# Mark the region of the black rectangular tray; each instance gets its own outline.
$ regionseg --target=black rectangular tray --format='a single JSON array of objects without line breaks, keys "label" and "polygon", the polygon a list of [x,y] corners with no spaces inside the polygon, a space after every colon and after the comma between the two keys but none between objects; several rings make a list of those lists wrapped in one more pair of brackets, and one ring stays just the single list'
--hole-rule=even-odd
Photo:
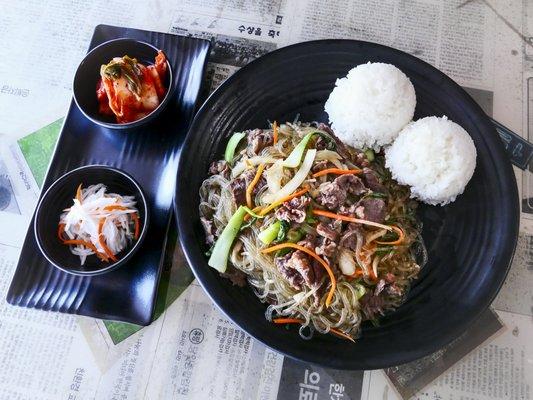
[{"label": "black rectangular tray", "polygon": [[156,121],[133,132],[125,132],[103,128],[89,121],[72,101],[67,115],[42,189],[43,193],[58,177],[73,169],[88,164],[105,164],[125,170],[139,182],[147,197],[151,217],[147,234],[142,246],[129,262],[115,271],[98,276],[88,277],[75,276],[61,271],[47,262],[38,249],[33,230],[33,218],[28,230],[17,267],[7,295],[7,302],[19,306],[128,322],[143,325],[149,324],[152,320],[168,228],[172,217],[172,207],[179,150],[194,114],[209,53],[210,43],[205,40],[127,28],[100,25],[95,28],[89,50],[106,41],[119,38],[132,38],[147,42],[164,51],[172,67],[175,76],[172,100]]}]

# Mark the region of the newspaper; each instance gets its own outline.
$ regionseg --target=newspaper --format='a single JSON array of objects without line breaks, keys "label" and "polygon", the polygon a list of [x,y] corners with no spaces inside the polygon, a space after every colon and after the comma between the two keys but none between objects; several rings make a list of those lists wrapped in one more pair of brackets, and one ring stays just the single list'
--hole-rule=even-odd
[{"label": "newspaper", "polygon": [[13,140],[5,135],[0,135],[0,213],[9,213],[23,215],[31,215],[36,205],[36,200],[38,196],[39,190],[31,172],[26,163],[23,155],[16,141]]},{"label": "newspaper", "polygon": [[[253,340],[219,313],[197,285],[165,291],[166,309],[151,326],[143,328],[84,318],[0,305],[0,399],[149,399],[170,398],[359,399],[416,398],[531,399],[533,349],[528,338],[533,330],[532,262],[533,248],[533,179],[531,170],[516,172],[522,201],[521,235],[510,275],[493,306],[508,329],[491,341],[502,326],[490,311],[484,317],[485,324],[471,327],[471,334],[433,355],[414,364],[387,371],[348,372],[327,370],[289,360]],[[279,47],[306,40],[332,37],[367,40],[389,45],[414,54],[443,70],[469,91],[488,114],[531,141],[529,108],[533,74],[533,50],[528,38],[533,36],[533,3],[525,1],[502,4],[493,0],[448,1],[308,0],[188,0],[172,3],[115,0],[65,3],[22,0],[6,9],[1,18],[0,34],[5,44],[0,50],[0,130],[17,139],[63,117],[71,97],[70,86],[74,69],[83,56],[95,24],[106,23],[208,38],[214,45],[208,71],[208,91],[214,90],[222,81],[252,60]],[[38,192],[34,180],[30,185],[33,191],[24,192],[23,175],[29,176],[27,167],[13,151],[12,142],[1,139],[2,150],[0,174],[0,198],[7,205],[0,213],[0,296],[4,298]],[[170,282],[189,282],[190,273],[177,252],[168,270]],[[30,165],[37,149],[23,153]],[[41,180],[44,166],[34,175]],[[217,376],[205,374],[215,369]]]},{"label": "newspaper", "polygon": [[[418,399],[476,399],[521,400],[533,398],[533,366],[531,362],[531,354],[533,343],[530,338],[531,326],[531,317],[501,311],[497,313],[507,327],[506,331],[487,344],[478,348],[424,389],[416,394],[413,398]],[[405,398],[401,396],[387,378],[383,371],[372,371],[367,377],[363,390],[367,399],[376,399],[393,400]]]}]

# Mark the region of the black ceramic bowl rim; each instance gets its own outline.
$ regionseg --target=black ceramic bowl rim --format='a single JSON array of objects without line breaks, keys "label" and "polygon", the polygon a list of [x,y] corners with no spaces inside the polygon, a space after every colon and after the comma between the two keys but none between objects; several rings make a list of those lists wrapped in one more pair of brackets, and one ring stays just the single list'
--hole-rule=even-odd
[{"label": "black ceramic bowl rim", "polygon": [[[496,290],[484,299],[484,307],[471,314],[468,320],[455,325],[446,338],[442,337],[433,343],[433,347],[411,349],[407,352],[389,353],[386,358],[377,358],[357,360],[339,361],[333,358],[326,360],[322,357],[316,357],[306,352],[291,350],[285,343],[281,346],[273,342],[255,326],[248,328],[245,317],[232,311],[223,295],[223,290],[217,286],[211,287],[212,283],[206,257],[203,253],[201,244],[196,243],[193,222],[188,216],[190,212],[183,203],[188,203],[188,196],[180,192],[182,181],[189,167],[186,163],[188,158],[182,155],[178,167],[178,181],[174,206],[184,254],[195,276],[209,297],[222,313],[257,340],[279,352],[294,359],[306,362],[319,363],[330,368],[345,369],[378,369],[406,363],[423,357],[449,344],[475,322],[492,302],[500,289],[509,270],[516,246],[519,222],[518,195],[516,181],[510,188],[509,197],[516,200],[516,208],[512,210],[513,218],[509,220],[511,235],[505,249],[507,263],[501,266],[501,281],[497,282]],[[489,125],[488,119],[483,111],[459,85],[438,69],[418,58],[402,51],[386,46],[363,41],[340,39],[324,39],[294,44],[273,51],[249,63],[227,79],[210,95],[196,114],[182,148],[182,154],[187,152],[195,138],[195,130],[204,118],[205,114],[222,95],[227,88],[235,84],[244,72],[251,70],[274,54],[288,54],[292,49],[304,46],[338,44],[342,42],[352,42],[381,49],[408,59],[430,70],[454,90],[463,93],[465,98],[469,98],[469,104],[477,115],[483,115]],[[502,172],[514,178],[512,167],[501,142],[497,147],[492,148],[500,161],[505,160],[509,166]]]},{"label": "black ceramic bowl rim", "polygon": [[[94,117],[87,112],[80,104],[78,100],[78,95],[75,84],[78,80],[84,78],[80,76],[82,67],[84,63],[95,55],[99,51],[103,48],[118,42],[133,42],[139,45],[149,47],[157,52],[160,50],[151,44],[143,41],[129,38],[119,38],[117,39],[109,40],[97,46],[90,51],[86,55],[80,63],[76,71],[73,82],[73,98],[78,108],[83,114],[83,115],[96,124],[112,129],[127,129],[136,128],[149,122],[155,118],[166,106],[170,100],[174,79],[172,67],[167,59],[166,63],[169,82],[165,96],[156,109],[151,112],[143,118],[131,122],[119,124],[107,122]],[[96,82],[94,82],[94,86],[96,89]],[[95,102],[96,100],[96,90],[95,92]]]},{"label": "black ceramic bowl rim", "polygon": [[[140,186],[132,176],[121,170],[109,166],[96,164],[80,167],[72,170],[63,175],[50,185],[41,198],[36,208],[33,227],[37,244],[44,257],[55,267],[70,274],[82,276],[91,276],[100,275],[114,270],[125,264],[137,251],[140,247],[146,235],[149,222],[149,211],[145,195]],[[127,253],[115,262],[110,264],[102,264],[104,267],[100,269],[85,272],[83,271],[75,271],[57,263],[47,252],[45,248],[42,244],[38,228],[40,215],[43,211],[41,207],[47,197],[63,184],[64,180],[74,174],[84,171],[89,171],[92,170],[107,170],[113,173],[119,174],[132,184],[139,191],[144,208],[144,217],[140,234],[138,239],[132,247],[128,249]]]}]

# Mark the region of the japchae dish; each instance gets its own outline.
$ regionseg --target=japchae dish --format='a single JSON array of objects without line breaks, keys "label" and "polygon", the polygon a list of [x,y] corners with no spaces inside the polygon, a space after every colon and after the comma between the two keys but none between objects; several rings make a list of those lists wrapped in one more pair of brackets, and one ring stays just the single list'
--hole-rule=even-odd
[{"label": "japchae dish", "polygon": [[164,82],[167,71],[167,60],[163,52],[159,51],[153,65],[146,66],[134,58],[127,56],[113,58],[109,63],[101,66],[100,73],[101,77],[97,84],[96,93],[99,105],[99,114],[115,117],[117,123],[126,123],[135,121],[146,116],[157,108],[165,96],[167,90],[164,86]]},{"label": "japchae dish", "polygon": [[334,334],[350,340],[356,339],[362,322],[368,320],[377,323],[378,318],[401,304],[425,260],[425,251],[420,234],[421,227],[416,215],[417,202],[410,198],[409,187],[398,184],[385,167],[385,154],[369,149],[363,151],[344,144],[335,135],[328,125],[321,123],[286,123],[279,126],[274,122],[269,129],[257,129],[234,134],[228,142],[223,159],[212,163],[208,177],[201,186],[199,211],[208,246],[209,265],[237,285],[250,285],[259,299],[268,304],[266,318],[276,324],[300,324],[299,334],[307,340],[314,332]]}]

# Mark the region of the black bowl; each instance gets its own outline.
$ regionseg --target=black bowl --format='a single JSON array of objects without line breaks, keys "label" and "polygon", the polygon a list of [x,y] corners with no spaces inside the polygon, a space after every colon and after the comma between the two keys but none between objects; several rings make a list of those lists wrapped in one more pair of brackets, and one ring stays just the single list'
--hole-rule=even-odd
[{"label": "black bowl", "polygon": [[[324,40],[293,45],[270,53],[247,65],[232,76],[206,101],[193,122],[183,148],[179,166],[176,207],[180,236],[185,254],[197,278],[208,294],[226,315],[250,334],[272,348],[294,358],[339,369],[374,369],[402,364],[432,353],[459,336],[491,303],[505,279],[516,244],[519,220],[517,187],[512,168],[500,140],[487,116],[460,86],[432,66],[406,53],[380,45],[364,42],[344,40]],[[206,177],[210,161],[221,158],[228,138],[234,131],[267,126],[267,121],[292,121],[298,114],[301,121],[328,121],[323,108],[336,79],[344,76],[356,65],[370,61],[396,64],[411,80],[417,93],[416,119],[431,115],[446,115],[466,129],[474,140],[478,155],[475,173],[464,193],[453,203],[444,207],[422,206],[420,216],[424,224],[423,234],[429,253],[429,261],[414,284],[405,303],[400,308],[381,319],[379,328],[364,323],[361,336],[355,344],[329,335],[315,335],[311,341],[301,340],[295,326],[288,330],[266,321],[264,315],[266,305],[261,303],[249,288],[237,288],[207,265],[204,242],[205,236],[199,221],[199,186]]]},{"label": "black bowl", "polygon": [[100,78],[100,66],[108,63],[112,58],[127,55],[138,60],[145,65],[154,64],[158,49],[150,44],[139,40],[123,38],[105,42],[90,51],[81,62],[75,74],[73,85],[73,94],[75,102],[84,115],[96,124],[113,129],[129,129],[136,128],[153,120],[165,107],[170,100],[173,83],[173,74],[171,66],[167,60],[167,73],[163,84],[167,89],[165,96],[157,108],[143,118],[132,122],[120,124],[116,122],[114,117],[102,115],[98,112],[98,103],[96,93],[97,82]]},{"label": "black bowl", "polygon": [[[42,197],[36,209],[34,221],[34,230],[37,243],[42,253],[51,264],[60,269],[71,274],[89,276],[102,274],[116,269],[127,262],[140,247],[146,233],[149,221],[148,208],[146,199],[139,185],[131,176],[120,170],[111,167],[99,165],[91,165],[72,170],[61,177],[52,184]],[[71,253],[69,247],[61,243],[57,235],[59,218],[64,209],[71,205],[79,183],[85,187],[101,183],[107,186],[108,192],[134,196],[137,202],[136,206],[139,212],[141,231],[137,241],[118,255],[118,261],[111,263],[103,262],[94,255],[88,257],[82,266],[79,257]]]}]

